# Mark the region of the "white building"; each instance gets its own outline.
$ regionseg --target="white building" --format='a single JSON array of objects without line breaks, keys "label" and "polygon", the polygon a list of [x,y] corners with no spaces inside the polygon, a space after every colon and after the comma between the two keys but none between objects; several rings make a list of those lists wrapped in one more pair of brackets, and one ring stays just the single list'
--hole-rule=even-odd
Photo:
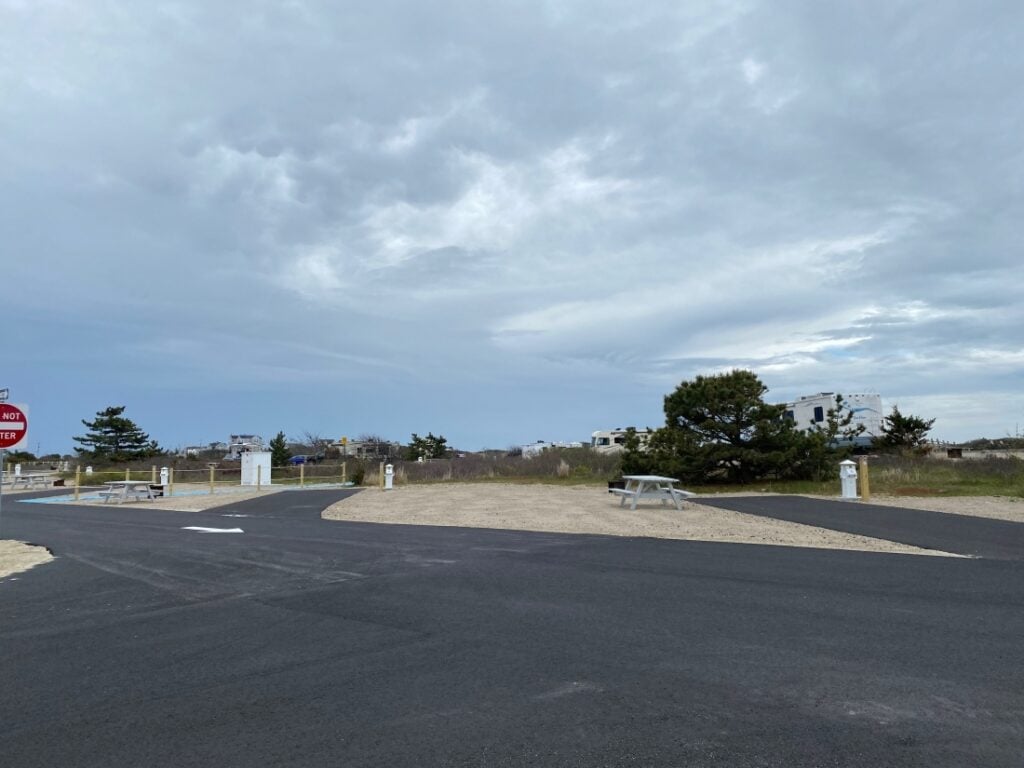
[{"label": "white building", "polygon": [[256,452],[266,450],[262,437],[257,435],[246,434],[242,435],[231,435],[227,449],[229,450],[224,460],[236,460],[240,459],[243,453]]},{"label": "white building", "polygon": [[583,443],[577,441],[571,442],[548,442],[541,440],[534,443],[519,446],[523,458],[529,458],[537,455],[550,448],[583,448]]},{"label": "white building", "polygon": [[[843,394],[844,406],[839,418],[845,418],[845,414],[852,413],[851,427],[863,426],[864,430],[859,437],[855,439],[855,443],[866,444],[882,434],[883,413],[881,397],[877,394]],[[836,407],[836,393],[819,393],[801,398],[794,402],[786,403],[785,417],[793,420],[799,429],[806,430],[818,424],[824,424],[829,410]]]},{"label": "white building", "polygon": [[[623,451],[627,428],[620,428],[609,430],[600,430],[592,432],[591,446],[594,450],[603,453],[614,453]],[[639,439],[641,448],[645,447],[652,430],[646,429],[635,429]]]},{"label": "white building", "polygon": [[222,442],[212,442],[207,444],[201,445],[188,446],[180,450],[177,455],[185,458],[196,457],[204,453],[217,453],[229,450],[229,444]]},{"label": "white building", "polygon": [[330,444],[331,448],[336,449],[341,457],[353,457],[363,459],[391,459],[398,458],[402,452],[401,443],[383,440],[351,440],[342,437],[339,441]]}]

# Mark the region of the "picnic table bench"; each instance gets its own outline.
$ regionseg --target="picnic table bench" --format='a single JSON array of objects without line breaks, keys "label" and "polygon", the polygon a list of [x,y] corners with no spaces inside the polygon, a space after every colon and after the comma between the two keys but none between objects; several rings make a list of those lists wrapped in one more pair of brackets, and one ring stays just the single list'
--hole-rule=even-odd
[{"label": "picnic table bench", "polygon": [[50,487],[52,480],[52,475],[48,473],[39,473],[35,474],[31,474],[13,475],[11,479],[11,486],[12,490],[16,490],[20,483],[24,488],[29,489],[37,487],[46,488]]},{"label": "picnic table bench", "polygon": [[154,488],[149,481],[108,481],[104,490],[98,492],[99,496],[109,503],[115,501],[119,504],[131,497],[135,500],[155,499]]},{"label": "picnic table bench", "polygon": [[681,510],[681,503],[684,498],[693,497],[694,493],[673,487],[680,480],[672,478],[653,475],[630,475],[622,477],[626,481],[625,488],[612,488],[608,491],[620,497],[620,507],[624,505],[628,498],[631,503],[631,510],[636,510],[637,502],[644,499],[660,500],[663,504],[671,500],[677,510]]}]

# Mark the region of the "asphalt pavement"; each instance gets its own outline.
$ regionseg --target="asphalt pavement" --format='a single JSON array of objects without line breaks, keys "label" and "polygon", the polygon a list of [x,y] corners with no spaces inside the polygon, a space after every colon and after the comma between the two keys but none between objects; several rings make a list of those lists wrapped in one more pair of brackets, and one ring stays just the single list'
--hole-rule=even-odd
[{"label": "asphalt pavement", "polygon": [[[343,492],[287,492],[202,513],[15,503],[5,498],[2,535],[50,546],[56,561],[0,582],[0,755],[9,766],[869,766],[1015,766],[1024,752],[1024,565],[1014,560],[918,556],[661,540],[322,521],[318,512]],[[242,529],[234,533],[188,529]]]},{"label": "asphalt pavement", "polygon": [[1024,560],[1024,524],[1000,520],[922,510],[908,509],[857,502],[824,500],[795,496],[753,496],[749,497],[701,498],[702,504],[740,512],[892,541],[924,548],[976,557]]}]

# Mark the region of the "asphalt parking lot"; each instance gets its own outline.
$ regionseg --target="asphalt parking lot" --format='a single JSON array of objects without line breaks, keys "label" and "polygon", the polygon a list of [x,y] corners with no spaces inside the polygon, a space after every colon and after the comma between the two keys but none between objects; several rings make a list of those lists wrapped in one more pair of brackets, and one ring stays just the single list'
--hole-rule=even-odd
[{"label": "asphalt parking lot", "polygon": [[1016,560],[1024,560],[1024,525],[1002,520],[910,509],[791,496],[777,495],[771,496],[716,498],[701,498],[702,504],[760,516],[892,541],[915,546],[974,557]]},{"label": "asphalt parking lot", "polygon": [[[0,582],[0,753],[11,766],[421,766],[425,765],[590,766],[1020,766],[1024,744],[1024,565],[995,551],[971,559],[677,541],[322,521],[318,512],[346,491],[283,493],[200,513],[5,503],[2,535],[47,545],[56,561]],[[242,529],[234,534],[186,529]]]}]

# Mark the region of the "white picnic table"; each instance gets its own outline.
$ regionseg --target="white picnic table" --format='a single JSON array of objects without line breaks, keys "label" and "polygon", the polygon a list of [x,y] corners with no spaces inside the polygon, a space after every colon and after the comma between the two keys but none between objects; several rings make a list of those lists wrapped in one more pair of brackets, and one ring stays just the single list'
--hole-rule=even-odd
[{"label": "white picnic table", "polygon": [[98,495],[102,497],[108,502],[115,501],[119,504],[131,497],[137,500],[147,499],[154,500],[154,494],[149,481],[122,480],[120,481],[108,481],[104,490],[100,491]]},{"label": "white picnic table", "polygon": [[631,510],[636,510],[637,502],[643,499],[659,500],[663,503],[671,500],[677,510],[681,510],[681,502],[685,498],[697,495],[682,489],[675,488],[675,484],[680,483],[678,479],[654,475],[623,475],[626,485],[624,489],[612,488],[611,492],[620,496],[620,506],[624,505],[627,499],[631,499]]},{"label": "white picnic table", "polygon": [[12,490],[16,490],[20,483],[24,488],[29,489],[36,487],[41,487],[48,488],[52,483],[52,473],[36,473],[34,474],[29,474],[13,475],[11,479],[11,484]]}]

